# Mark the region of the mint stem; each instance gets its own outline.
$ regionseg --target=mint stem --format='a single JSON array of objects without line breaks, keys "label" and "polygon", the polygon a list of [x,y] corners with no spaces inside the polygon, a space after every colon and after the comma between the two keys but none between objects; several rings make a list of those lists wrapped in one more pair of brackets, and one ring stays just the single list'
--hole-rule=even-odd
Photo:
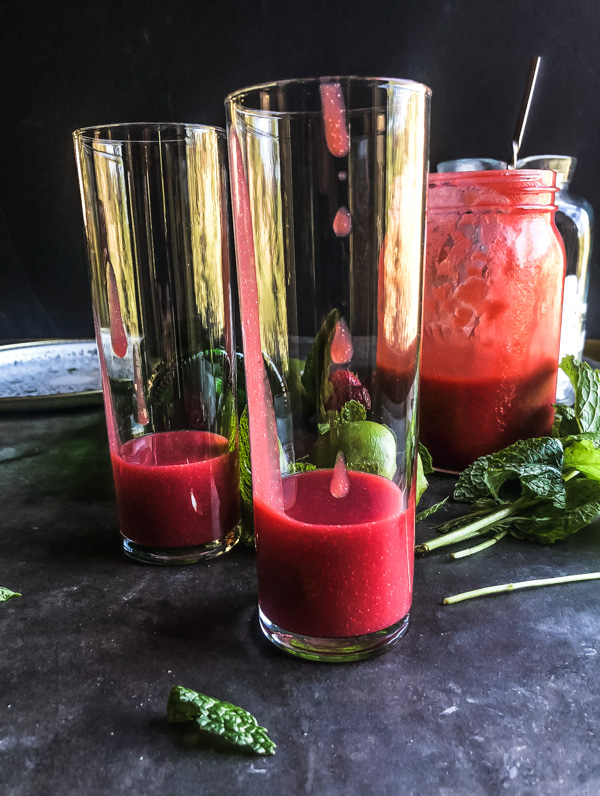
[{"label": "mint stem", "polygon": [[492,530],[493,526],[511,516],[528,503],[522,498],[497,510],[491,511],[484,516],[456,530],[437,537],[415,547],[415,552],[423,554],[438,548],[454,544],[485,533]]},{"label": "mint stem", "polygon": [[503,538],[509,532],[506,530],[501,530],[490,539],[488,539],[481,543],[473,547],[463,549],[450,554],[451,559],[458,559],[475,554],[495,544]]},{"label": "mint stem", "polygon": [[600,572],[590,573],[545,579],[540,579],[499,585],[466,592],[444,598],[443,605],[452,604],[474,598],[523,589],[562,584],[566,583],[600,579]]}]

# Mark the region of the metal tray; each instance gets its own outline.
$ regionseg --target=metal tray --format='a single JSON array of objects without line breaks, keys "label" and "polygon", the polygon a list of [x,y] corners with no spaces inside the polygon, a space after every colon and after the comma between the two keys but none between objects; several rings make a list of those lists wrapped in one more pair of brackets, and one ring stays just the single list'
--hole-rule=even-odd
[{"label": "metal tray", "polygon": [[17,411],[35,409],[59,409],[102,404],[101,377],[96,341],[85,340],[48,340],[0,346],[0,410]]}]

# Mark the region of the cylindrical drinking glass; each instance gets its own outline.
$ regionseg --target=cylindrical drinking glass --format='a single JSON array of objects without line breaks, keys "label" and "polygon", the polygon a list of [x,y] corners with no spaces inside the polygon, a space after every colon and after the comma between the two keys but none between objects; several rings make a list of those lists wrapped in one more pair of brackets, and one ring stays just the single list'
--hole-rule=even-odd
[{"label": "cylindrical drinking glass", "polygon": [[261,628],[269,640],[294,655],[315,660],[355,660],[386,648],[406,632],[412,599],[418,370],[425,192],[428,152],[429,88],[409,81],[336,77],[275,83],[240,90],[227,98],[229,150],[248,409]]},{"label": "cylindrical drinking glass", "polygon": [[189,563],[227,552],[238,540],[239,505],[235,352],[231,301],[227,196],[226,139],[224,130],[196,125],[140,123],[80,129],[74,136],[86,236],[95,328],[102,373],[105,410],[124,551],[132,558],[145,562],[167,564]]}]

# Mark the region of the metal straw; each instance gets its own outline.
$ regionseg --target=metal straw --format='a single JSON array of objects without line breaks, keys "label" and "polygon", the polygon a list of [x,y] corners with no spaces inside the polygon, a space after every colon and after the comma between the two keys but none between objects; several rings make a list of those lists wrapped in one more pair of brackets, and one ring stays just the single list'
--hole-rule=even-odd
[{"label": "metal straw", "polygon": [[518,154],[522,141],[530,109],[537,78],[541,61],[541,57],[539,56],[532,59],[529,71],[522,101],[512,142],[512,166],[509,161],[509,168],[516,169],[517,165]]}]

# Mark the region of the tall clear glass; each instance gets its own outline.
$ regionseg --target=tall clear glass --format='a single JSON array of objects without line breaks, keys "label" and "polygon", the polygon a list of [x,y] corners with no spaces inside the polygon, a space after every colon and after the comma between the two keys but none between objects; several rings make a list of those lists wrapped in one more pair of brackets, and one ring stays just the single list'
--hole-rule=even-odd
[{"label": "tall clear glass", "polygon": [[235,353],[231,300],[227,201],[226,138],[224,130],[194,125],[141,123],[80,129],[74,135],[87,245],[95,326],[102,373],[106,418],[124,552],[136,560],[166,564],[188,563],[216,556],[230,549],[238,539],[239,505]]},{"label": "tall clear glass", "polygon": [[315,660],[356,660],[388,647],[406,632],[412,600],[418,371],[430,90],[426,86],[403,80],[332,77],[266,84],[235,92],[226,99],[232,192],[247,393],[261,628],[270,641],[294,655]]}]

